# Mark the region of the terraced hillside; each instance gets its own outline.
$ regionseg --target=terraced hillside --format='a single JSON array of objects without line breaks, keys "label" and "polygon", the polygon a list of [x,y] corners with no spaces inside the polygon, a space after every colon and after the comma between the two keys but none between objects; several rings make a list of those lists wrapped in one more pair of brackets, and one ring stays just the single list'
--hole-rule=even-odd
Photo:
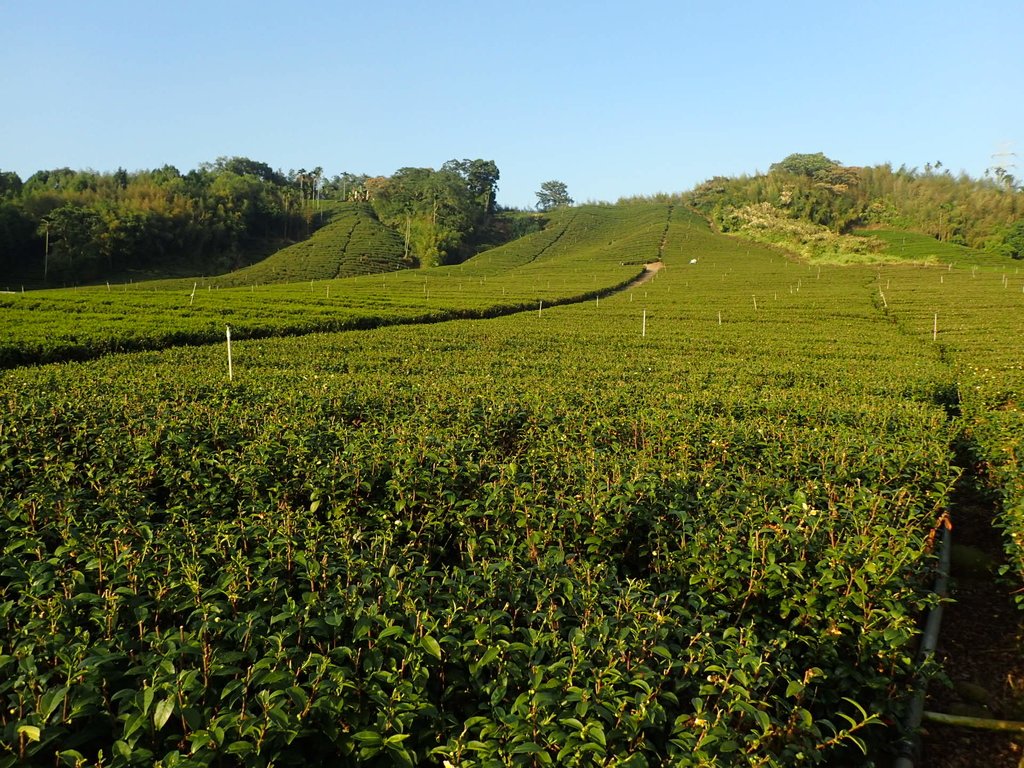
[{"label": "terraced hillside", "polygon": [[[0,365],[87,358],[112,351],[155,349],[183,343],[211,343],[224,338],[226,324],[242,339],[469,317],[489,316],[592,297],[627,283],[642,272],[642,263],[659,259],[659,243],[672,211],[668,205],[646,204],[624,210],[609,206],[592,206],[569,210],[552,217],[549,228],[456,266],[345,278],[322,278],[338,265],[326,259],[331,250],[309,248],[309,258],[286,261],[276,256],[262,264],[230,276],[238,283],[259,274],[293,275],[293,282],[223,286],[220,278],[0,295]],[[365,222],[355,221],[353,233],[361,232]],[[309,271],[286,272],[299,264]]]},{"label": "terraced hillside", "polygon": [[283,249],[258,263],[230,274],[211,279],[210,283],[219,287],[230,287],[314,280],[324,280],[395,271],[411,266],[404,258],[404,245],[401,236],[380,223],[367,203],[352,202],[334,204],[329,223],[319,229],[308,239]]},{"label": "terraced hillside", "polygon": [[937,240],[926,235],[899,230],[873,229],[863,229],[854,231],[856,235],[878,239],[886,244],[883,253],[893,261],[905,261],[926,264],[982,265],[996,266],[1007,263],[1005,257],[956,244]]}]

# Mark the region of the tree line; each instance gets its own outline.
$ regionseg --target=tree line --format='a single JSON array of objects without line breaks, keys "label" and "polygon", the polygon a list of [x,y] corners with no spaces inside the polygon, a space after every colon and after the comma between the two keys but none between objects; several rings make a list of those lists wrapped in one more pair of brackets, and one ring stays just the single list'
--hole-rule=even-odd
[{"label": "tree line", "polygon": [[778,214],[824,226],[841,235],[859,227],[876,226],[924,233],[942,241],[993,251],[1018,259],[1024,258],[1024,193],[1017,179],[1004,168],[991,168],[981,180],[962,173],[955,176],[939,162],[927,164],[923,170],[902,166],[895,170],[890,164],[867,167],[848,167],[821,154],[797,154],[772,165],[767,173],[728,178],[714,177],[695,188],[689,195],[690,202],[726,232],[733,228],[738,210],[754,204],[771,206]]},{"label": "tree line", "polygon": [[23,181],[14,171],[0,171],[0,278],[25,280],[32,284],[58,285],[139,271],[158,273],[180,272],[218,274],[242,266],[290,242],[305,238],[324,220],[325,201],[368,201],[382,221],[404,235],[409,260],[428,265],[457,262],[489,242],[508,238],[509,226],[498,221],[496,199],[499,170],[492,160],[451,160],[435,171],[429,168],[403,168],[390,177],[343,173],[327,178],[321,167],[284,172],[246,157],[223,157],[183,174],[171,164],[155,170],[100,172],[65,168],[39,171]]}]

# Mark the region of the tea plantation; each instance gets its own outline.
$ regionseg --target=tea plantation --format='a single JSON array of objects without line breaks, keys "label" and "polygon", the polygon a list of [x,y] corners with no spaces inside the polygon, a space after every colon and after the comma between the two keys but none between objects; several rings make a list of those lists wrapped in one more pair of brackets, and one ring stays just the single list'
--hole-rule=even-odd
[{"label": "tea plantation", "polygon": [[[543,231],[455,267],[272,286],[150,290],[144,285],[2,297],[4,370],[0,375],[0,765],[211,766],[389,765],[744,766],[860,765],[884,759],[917,672],[914,661],[920,616],[929,607],[936,534],[962,471],[981,471],[1001,496],[1009,550],[1024,570],[1024,485],[1021,468],[1024,308],[1023,276],[983,266],[807,267],[770,248],[713,234],[700,218],[675,205],[634,204],[566,209]],[[652,281],[620,290],[654,260],[666,265]],[[235,338],[230,382],[222,336],[228,323]],[[975,465],[959,466],[966,445]]]}]

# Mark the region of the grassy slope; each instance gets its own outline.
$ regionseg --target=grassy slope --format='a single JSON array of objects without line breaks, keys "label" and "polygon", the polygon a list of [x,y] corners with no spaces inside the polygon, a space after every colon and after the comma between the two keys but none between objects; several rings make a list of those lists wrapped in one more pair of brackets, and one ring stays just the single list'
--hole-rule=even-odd
[{"label": "grassy slope", "polygon": [[[585,298],[617,287],[639,274],[643,261],[655,261],[670,209],[666,205],[648,204],[628,207],[586,206],[555,213],[548,228],[486,253],[458,266],[423,270],[403,270],[394,274],[330,279],[342,263],[329,257],[331,248],[307,248],[306,258],[284,264],[278,257],[229,277],[239,281],[261,275],[246,286],[226,287],[223,278],[36,292],[0,297],[0,363],[7,365],[94,357],[108,352],[160,348],[185,343],[210,343],[223,338],[226,324],[240,337],[284,335],[466,317],[487,316]],[[350,243],[367,223],[358,217],[352,225]],[[287,276],[294,282],[266,284]]]},{"label": "grassy slope", "polygon": [[885,249],[880,253],[894,261],[907,261],[925,264],[942,264],[990,266],[1007,266],[1007,258],[963,246],[937,240],[929,236],[917,233],[897,230],[873,229],[855,230],[854,235],[874,238],[885,242]]},{"label": "grassy slope", "polygon": [[403,242],[399,235],[379,222],[367,203],[340,203],[332,215],[329,223],[315,232],[309,239],[283,249],[263,261],[234,273],[217,278],[215,284],[222,287],[246,286],[256,283],[284,283],[298,281],[331,279],[366,274],[397,271],[409,265],[403,261]]},{"label": "grassy slope", "polygon": [[326,202],[322,213],[328,221],[307,239],[279,249],[258,262],[230,273],[216,276],[160,280],[142,284],[144,289],[157,288],[164,290],[191,290],[193,285],[229,288],[331,279],[398,271],[410,265],[404,261],[404,243],[399,235],[379,222],[367,203]]}]

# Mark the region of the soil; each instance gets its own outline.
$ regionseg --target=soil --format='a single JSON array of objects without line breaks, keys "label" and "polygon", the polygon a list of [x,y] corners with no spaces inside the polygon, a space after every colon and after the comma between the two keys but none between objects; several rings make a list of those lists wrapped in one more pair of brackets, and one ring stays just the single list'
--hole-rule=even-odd
[{"label": "soil", "polygon": [[647,283],[655,277],[656,273],[662,269],[664,265],[661,261],[648,263],[644,266],[644,272],[626,287],[626,289]]},{"label": "soil", "polygon": [[[1024,659],[1021,654],[1022,642],[1021,612],[1015,604],[1010,589],[997,575],[1002,553],[1000,534],[992,525],[994,507],[964,493],[954,508],[952,538],[954,546],[950,597],[955,601],[945,605],[936,653],[948,680],[932,682],[925,703],[926,711],[1019,721],[1024,720]],[[941,725],[925,721],[922,728],[920,766],[931,768],[1015,768],[1024,763],[1024,735]]]}]

